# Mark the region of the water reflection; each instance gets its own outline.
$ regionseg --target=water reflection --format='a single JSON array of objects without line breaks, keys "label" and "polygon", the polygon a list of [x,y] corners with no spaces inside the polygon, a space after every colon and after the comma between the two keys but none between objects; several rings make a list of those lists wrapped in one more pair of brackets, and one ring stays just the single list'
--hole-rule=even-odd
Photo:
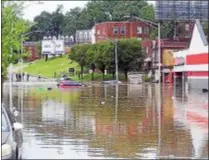
[{"label": "water reflection", "polygon": [[[89,158],[160,158],[164,157],[203,158],[208,158],[208,99],[207,95],[196,93],[189,93],[185,92],[180,89],[175,89],[171,86],[165,86],[161,91],[157,85],[93,85],[91,86],[78,89],[60,90],[53,88],[51,92],[43,88],[24,88],[24,108],[23,113],[24,127],[24,147],[23,158],[30,159],[46,158],[50,159]],[[18,104],[19,98],[18,90],[14,88],[13,97],[14,106]],[[5,88],[4,102],[8,102],[8,95],[7,88]]]}]

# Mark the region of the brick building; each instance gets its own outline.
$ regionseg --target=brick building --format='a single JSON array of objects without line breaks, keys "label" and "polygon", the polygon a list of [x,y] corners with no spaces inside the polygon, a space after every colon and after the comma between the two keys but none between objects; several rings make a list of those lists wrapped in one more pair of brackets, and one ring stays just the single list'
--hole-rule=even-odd
[{"label": "brick building", "polygon": [[[172,82],[172,69],[174,65],[173,54],[173,52],[184,49],[188,48],[192,36],[192,32],[194,27],[194,22],[188,21],[180,21],[182,22],[178,22],[176,28],[175,27],[176,36],[173,37],[173,39],[161,39],[161,48],[160,50],[161,54],[161,58],[162,70],[164,78],[162,77],[165,81],[170,82]],[[146,39],[142,40],[142,46],[143,50],[146,55],[146,58],[144,67],[145,70],[149,71],[153,70],[154,71],[158,68],[157,63],[158,65],[158,57],[159,59],[158,50],[158,40],[156,40]],[[158,77],[155,73],[156,78]]]},{"label": "brick building", "polygon": [[23,45],[26,52],[29,52],[29,57],[27,59],[28,62],[31,62],[36,60],[40,58],[37,47],[38,43],[39,42],[24,42],[24,44]]},{"label": "brick building", "polygon": [[138,38],[142,40],[147,39],[149,35],[150,28],[149,25],[139,21],[131,21],[133,22],[125,21],[117,21],[119,22],[107,21],[109,22],[104,22],[95,24],[95,35],[92,36],[95,36],[95,41],[97,42],[105,40],[107,38],[111,39],[118,38],[118,39],[123,38]]}]

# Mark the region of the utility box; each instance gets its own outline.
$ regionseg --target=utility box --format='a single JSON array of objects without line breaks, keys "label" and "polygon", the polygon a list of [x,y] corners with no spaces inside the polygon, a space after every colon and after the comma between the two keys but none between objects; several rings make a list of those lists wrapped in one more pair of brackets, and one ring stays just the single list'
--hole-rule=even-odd
[{"label": "utility box", "polygon": [[129,72],[128,75],[128,82],[132,84],[140,84],[144,82],[144,73],[140,72]]}]

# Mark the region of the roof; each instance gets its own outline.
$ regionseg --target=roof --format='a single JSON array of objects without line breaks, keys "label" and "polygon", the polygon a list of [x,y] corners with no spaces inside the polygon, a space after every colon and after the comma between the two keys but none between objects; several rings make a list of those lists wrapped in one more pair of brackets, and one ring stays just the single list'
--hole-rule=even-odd
[{"label": "roof", "polygon": [[208,43],[206,37],[204,33],[204,31],[201,24],[199,19],[196,19],[195,22],[196,25],[202,40],[204,45],[208,45]]},{"label": "roof", "polygon": [[142,23],[148,25],[146,26],[150,26],[145,23],[146,22],[140,21],[106,21],[104,22],[96,23],[95,26],[98,25],[110,23],[115,24],[125,23],[123,24],[128,23],[128,24],[131,23]]}]

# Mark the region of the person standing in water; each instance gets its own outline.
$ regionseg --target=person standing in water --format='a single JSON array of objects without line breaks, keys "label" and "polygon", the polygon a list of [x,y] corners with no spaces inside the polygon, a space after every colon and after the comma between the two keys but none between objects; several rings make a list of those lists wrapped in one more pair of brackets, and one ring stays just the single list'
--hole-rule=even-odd
[{"label": "person standing in water", "polygon": [[28,72],[27,74],[27,81],[29,81],[29,76],[30,76]]}]

